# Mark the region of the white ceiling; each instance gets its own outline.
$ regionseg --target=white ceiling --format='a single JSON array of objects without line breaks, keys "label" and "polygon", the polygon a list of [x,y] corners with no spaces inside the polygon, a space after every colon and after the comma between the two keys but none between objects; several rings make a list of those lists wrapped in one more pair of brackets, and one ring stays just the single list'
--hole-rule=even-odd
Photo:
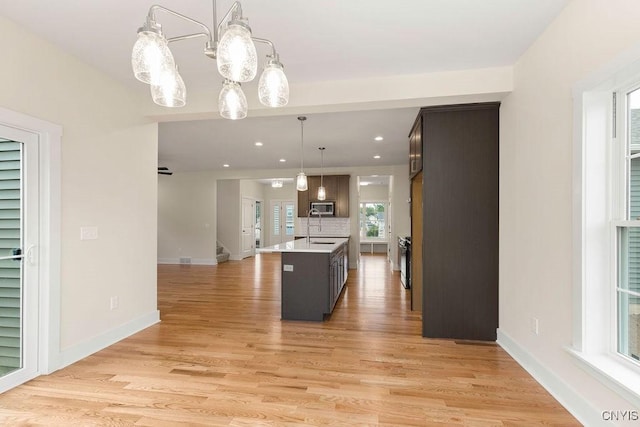
[{"label": "white ceiling", "polygon": [[[270,39],[275,43],[291,84],[414,74],[512,65],[570,0],[405,0],[397,1],[365,0],[242,0],[243,9],[255,36]],[[130,69],[130,51],[152,1],[126,0],[0,0],[0,14],[22,25],[144,95],[149,89],[134,79]],[[219,169],[224,161],[234,168],[281,168],[279,157],[288,158],[287,167],[299,167],[299,125],[295,115],[249,118],[236,122],[220,120],[163,123],[160,128],[159,160],[174,170]],[[407,153],[406,138],[417,109],[337,113],[309,114],[305,129],[305,163],[319,166],[319,155],[312,155],[319,145],[327,147],[325,166],[343,166],[405,163]],[[199,53],[204,45],[200,39],[171,44],[171,48],[190,92],[209,91],[216,93],[221,81],[213,61]],[[160,4],[212,26],[212,2],[207,0],[160,0]],[[169,16],[157,14],[168,37],[194,32],[194,28]],[[232,0],[218,0],[218,17],[231,6]],[[382,143],[374,143],[371,138],[380,133],[386,138]],[[264,141],[264,147],[257,151],[252,144],[257,140]],[[379,154],[383,157],[376,162],[373,154]]]}]

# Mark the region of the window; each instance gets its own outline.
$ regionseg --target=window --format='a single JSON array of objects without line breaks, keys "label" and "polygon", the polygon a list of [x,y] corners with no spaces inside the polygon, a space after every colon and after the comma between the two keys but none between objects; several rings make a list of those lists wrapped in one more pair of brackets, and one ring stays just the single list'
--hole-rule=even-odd
[{"label": "window", "polygon": [[622,154],[616,163],[623,167],[611,168],[617,176],[613,178],[622,182],[613,205],[619,208],[614,223],[616,230],[616,257],[617,261],[616,278],[616,334],[617,342],[616,349],[619,354],[632,360],[640,361],[640,89],[635,87],[629,90],[616,92],[617,111],[624,111],[624,120],[621,120],[622,133],[617,130],[623,138],[616,138],[619,146],[615,151]]},{"label": "window", "polygon": [[387,210],[385,202],[360,202],[360,241],[375,240],[386,240],[386,218]]},{"label": "window", "polygon": [[576,84],[573,89],[574,103],[573,200],[574,204],[573,229],[573,325],[572,346],[568,351],[585,371],[640,408],[640,362],[638,358],[639,327],[638,322],[640,271],[640,165],[640,73],[640,46],[629,50],[629,56],[607,64]]}]

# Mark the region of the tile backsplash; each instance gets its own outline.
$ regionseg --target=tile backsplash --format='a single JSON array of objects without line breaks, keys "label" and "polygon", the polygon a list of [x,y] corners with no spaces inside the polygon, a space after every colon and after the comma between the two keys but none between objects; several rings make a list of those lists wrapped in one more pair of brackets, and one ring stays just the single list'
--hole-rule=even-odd
[{"label": "tile backsplash", "polygon": [[[350,235],[350,218],[322,218],[322,231],[318,231],[319,218],[310,218],[310,234],[314,236],[346,236]],[[296,231],[296,235],[305,235],[307,231],[307,218],[297,218]]]}]

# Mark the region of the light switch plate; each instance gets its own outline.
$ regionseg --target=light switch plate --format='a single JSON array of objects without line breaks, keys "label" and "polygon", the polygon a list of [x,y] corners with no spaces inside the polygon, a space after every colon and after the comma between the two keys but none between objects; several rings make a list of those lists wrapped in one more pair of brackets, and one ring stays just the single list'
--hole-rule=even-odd
[{"label": "light switch plate", "polygon": [[283,270],[286,272],[293,272],[294,270],[294,266],[289,264],[284,264],[283,266]]},{"label": "light switch plate", "polygon": [[94,240],[98,239],[98,227],[92,226],[86,226],[80,228],[80,239],[83,240]]}]

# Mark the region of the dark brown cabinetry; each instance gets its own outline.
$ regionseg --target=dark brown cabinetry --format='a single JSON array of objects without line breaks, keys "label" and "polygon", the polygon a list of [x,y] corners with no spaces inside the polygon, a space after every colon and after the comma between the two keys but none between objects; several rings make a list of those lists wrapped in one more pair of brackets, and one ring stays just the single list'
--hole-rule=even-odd
[{"label": "dark brown cabinetry", "polygon": [[[326,190],[326,201],[331,201],[335,203],[335,217],[349,217],[349,187],[350,175],[325,175],[322,180]],[[310,203],[319,201],[317,198],[317,191],[320,186],[321,180],[321,176],[308,176],[308,190],[304,192],[298,192],[298,217],[306,217],[308,213]]]},{"label": "dark brown cabinetry", "polygon": [[409,136],[409,173],[410,179],[422,170],[423,166],[422,153],[422,117],[419,115],[416,120]]},{"label": "dark brown cabinetry", "polygon": [[422,108],[413,131],[419,132],[422,143],[422,211],[420,217],[412,216],[412,221],[421,221],[422,233],[412,239],[422,239],[423,290],[422,295],[423,337],[447,338],[495,341],[498,324],[498,172],[499,102]]},{"label": "dark brown cabinetry", "polygon": [[[342,292],[347,280],[348,270],[348,242],[339,246],[331,253],[293,252],[283,252],[281,260],[282,266],[281,285],[281,311],[282,319],[320,321],[324,320],[325,316],[331,314]],[[284,265],[292,266],[290,270],[285,270]]]}]

